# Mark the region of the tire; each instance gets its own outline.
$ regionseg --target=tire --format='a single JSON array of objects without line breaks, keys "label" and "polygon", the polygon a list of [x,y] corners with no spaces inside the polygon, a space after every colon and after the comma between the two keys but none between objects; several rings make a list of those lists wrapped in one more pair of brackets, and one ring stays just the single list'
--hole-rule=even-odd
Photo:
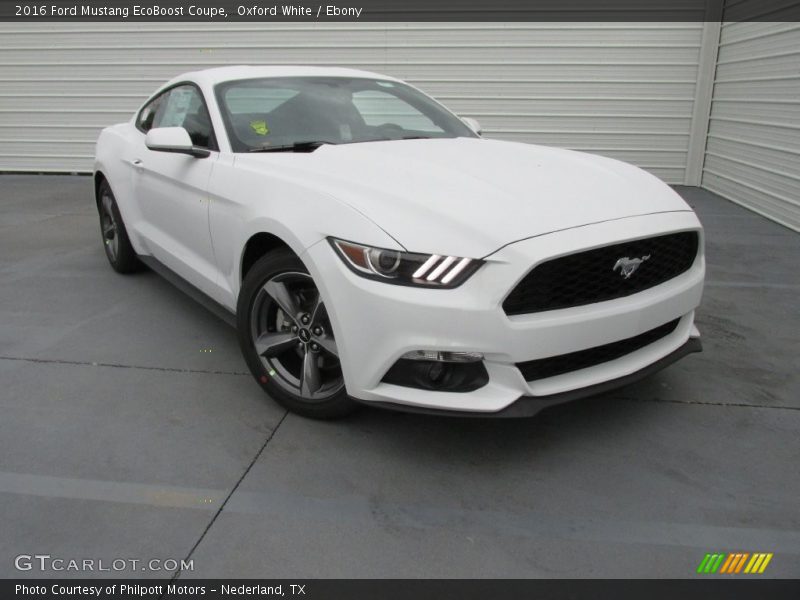
[{"label": "tire", "polygon": [[252,266],[244,280],[237,304],[237,329],[241,349],[250,371],[265,392],[288,410],[307,417],[318,419],[331,419],[343,417],[354,411],[358,405],[347,395],[329,318],[316,286],[302,262],[288,248],[269,252]]},{"label": "tire", "polygon": [[135,273],[144,267],[137,257],[131,244],[117,205],[114,195],[107,181],[103,180],[99,185],[97,203],[100,220],[100,228],[106,256],[112,268],[119,273],[124,274]]}]

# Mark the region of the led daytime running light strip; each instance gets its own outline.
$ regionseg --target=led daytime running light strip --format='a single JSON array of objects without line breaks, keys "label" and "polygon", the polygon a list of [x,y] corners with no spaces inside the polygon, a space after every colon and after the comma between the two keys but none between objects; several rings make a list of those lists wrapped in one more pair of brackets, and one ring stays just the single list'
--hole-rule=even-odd
[{"label": "led daytime running light strip", "polygon": [[[447,284],[469,265],[472,259],[466,258],[459,259],[458,257],[448,256],[439,262],[443,257],[439,255],[432,255],[428,260],[413,273],[412,278],[419,279],[425,277],[426,281],[432,282],[436,282],[438,278],[444,274],[439,283]],[[438,262],[440,263],[431,271],[429,270]],[[450,268],[453,263],[457,263],[451,268]],[[427,277],[424,276],[428,273]]]}]

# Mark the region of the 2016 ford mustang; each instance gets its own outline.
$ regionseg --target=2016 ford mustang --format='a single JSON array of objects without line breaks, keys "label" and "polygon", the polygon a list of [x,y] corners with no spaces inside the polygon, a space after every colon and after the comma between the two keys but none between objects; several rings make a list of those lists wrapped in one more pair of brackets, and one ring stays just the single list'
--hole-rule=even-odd
[{"label": "2016 ford mustang", "polygon": [[476,120],[458,117],[412,86],[391,77],[347,69],[280,67],[229,67],[184,74],[161,87],[129,121],[103,130],[97,144],[95,170],[96,198],[106,256],[116,272],[129,273],[145,264],[196,291],[236,321],[242,353],[255,379],[270,396],[289,409],[313,418],[344,416],[360,402],[409,410],[500,416],[530,415],[549,405],[624,385],[701,348],[693,314],[701,299],[704,268],[702,227],[692,209],[668,186],[643,170],[608,158],[549,147],[482,139]]}]

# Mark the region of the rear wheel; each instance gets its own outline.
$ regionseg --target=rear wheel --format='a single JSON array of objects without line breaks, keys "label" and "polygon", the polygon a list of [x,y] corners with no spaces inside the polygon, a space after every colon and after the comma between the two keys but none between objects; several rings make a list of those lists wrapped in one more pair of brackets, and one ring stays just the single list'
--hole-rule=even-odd
[{"label": "rear wheel", "polygon": [[107,258],[113,269],[119,273],[127,274],[141,270],[142,264],[138,259],[129,239],[112,191],[107,181],[101,181],[98,191],[98,208],[100,220],[101,233],[105,251]]},{"label": "rear wheel", "polygon": [[246,361],[256,380],[268,394],[289,410],[313,418],[327,419],[341,417],[353,411],[358,406],[346,393],[338,352],[327,311],[315,283],[300,260],[288,250],[276,250],[258,260],[248,272],[240,292],[237,310],[237,322],[240,345]]}]

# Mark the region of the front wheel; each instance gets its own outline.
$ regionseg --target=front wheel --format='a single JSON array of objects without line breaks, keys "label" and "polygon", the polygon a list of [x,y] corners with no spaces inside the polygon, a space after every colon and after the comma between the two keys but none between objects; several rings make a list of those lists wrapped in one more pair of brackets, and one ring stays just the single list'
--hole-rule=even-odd
[{"label": "front wheel", "polygon": [[346,393],[337,347],[327,312],[316,285],[301,261],[288,250],[277,250],[263,257],[254,264],[245,277],[237,305],[237,330],[241,349],[252,374],[267,393],[287,409],[308,417],[323,419],[342,417],[353,411],[358,406]]}]

